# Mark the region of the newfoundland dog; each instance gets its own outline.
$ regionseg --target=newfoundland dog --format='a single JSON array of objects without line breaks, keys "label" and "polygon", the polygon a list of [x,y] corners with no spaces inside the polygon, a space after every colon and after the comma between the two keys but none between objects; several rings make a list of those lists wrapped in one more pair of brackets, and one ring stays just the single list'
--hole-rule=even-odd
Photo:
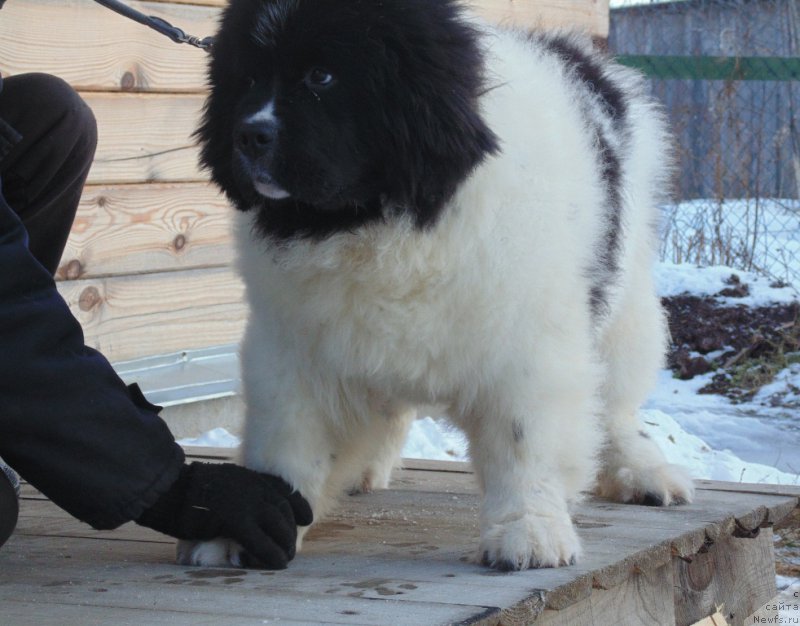
[{"label": "newfoundland dog", "polygon": [[[665,348],[665,318],[652,283],[658,212],[670,166],[663,115],[646,95],[640,77],[597,53],[583,36],[499,29],[479,22],[454,0],[233,0],[223,14],[210,65],[210,92],[200,130],[202,161],[236,208],[236,240],[251,315],[242,347],[242,374],[247,411],[242,460],[248,467],[281,475],[308,498],[319,520],[342,490],[385,488],[418,407],[439,407],[465,433],[482,496],[478,560],[501,571],[572,564],[582,551],[568,508],[587,489],[620,502],[667,505],[690,501],[693,484],[641,430],[636,412],[653,385]],[[240,564],[240,547],[225,540],[179,546],[180,560],[201,565]]]}]

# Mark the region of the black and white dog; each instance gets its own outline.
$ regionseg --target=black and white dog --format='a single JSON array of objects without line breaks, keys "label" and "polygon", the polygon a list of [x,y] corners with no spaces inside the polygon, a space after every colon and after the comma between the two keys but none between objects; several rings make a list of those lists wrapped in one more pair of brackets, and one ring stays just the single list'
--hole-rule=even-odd
[{"label": "black and white dog", "polygon": [[[418,406],[440,406],[464,430],[483,496],[479,558],[500,570],[572,564],[581,549],[567,506],[589,488],[618,501],[667,505],[691,500],[693,485],[640,430],[636,411],[653,385],[665,347],[665,320],[652,281],[657,210],[669,168],[664,123],[636,75],[597,54],[583,38],[562,34],[534,34],[492,28],[468,16],[454,0],[232,0],[222,19],[210,67],[211,92],[200,131],[203,162],[236,207],[239,262],[251,311],[241,355],[247,413],[243,460],[248,467],[279,474],[308,497],[318,520],[343,488],[384,488]],[[224,540],[179,547],[181,561],[206,565],[239,564],[239,547]]]}]

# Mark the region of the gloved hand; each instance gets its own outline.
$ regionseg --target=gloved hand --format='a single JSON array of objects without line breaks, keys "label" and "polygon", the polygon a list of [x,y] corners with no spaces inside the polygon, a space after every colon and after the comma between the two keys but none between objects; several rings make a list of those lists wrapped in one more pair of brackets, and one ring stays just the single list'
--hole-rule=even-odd
[{"label": "gloved hand", "polygon": [[296,525],[309,525],[313,520],[311,508],[305,499],[280,478],[256,472],[234,464],[213,464],[196,462],[184,466],[176,482],[156,503],[136,520],[139,524],[180,539],[193,540],[208,540],[220,537],[236,540],[250,556],[268,569],[283,569],[294,556],[297,533]]}]

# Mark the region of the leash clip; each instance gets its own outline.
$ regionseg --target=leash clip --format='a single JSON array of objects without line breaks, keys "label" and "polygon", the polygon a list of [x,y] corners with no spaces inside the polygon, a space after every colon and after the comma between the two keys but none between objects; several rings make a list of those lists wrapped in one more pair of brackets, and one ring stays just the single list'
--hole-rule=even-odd
[{"label": "leash clip", "polygon": [[185,43],[209,52],[213,44],[213,37],[208,37],[200,38],[196,36],[186,34],[183,30],[156,16],[146,16],[150,22],[149,26],[168,37],[175,43]]},{"label": "leash clip", "polygon": [[198,36],[187,35],[184,43],[188,44],[201,49],[209,53],[213,46],[214,38],[209,36],[202,38],[196,37]]},{"label": "leash clip", "polygon": [[[119,0],[94,0],[99,4],[123,16],[155,30],[165,36],[169,38],[175,43],[185,43],[204,50],[209,53],[213,45],[213,37],[200,38],[192,35],[187,35],[184,31],[161,18],[154,16],[148,16],[126,5]],[[1,5],[4,0],[0,0]]]}]

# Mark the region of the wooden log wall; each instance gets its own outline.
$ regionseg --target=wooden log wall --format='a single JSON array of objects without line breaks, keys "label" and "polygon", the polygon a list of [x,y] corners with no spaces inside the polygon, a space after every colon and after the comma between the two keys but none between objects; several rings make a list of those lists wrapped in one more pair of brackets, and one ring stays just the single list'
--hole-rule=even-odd
[{"label": "wooden log wall", "polygon": [[[245,319],[241,284],[230,268],[229,207],[197,165],[198,150],[192,138],[205,95],[206,53],[186,45],[177,45],[153,31],[104,8],[90,0],[9,0],[0,13],[0,74],[6,76],[35,71],[60,75],[80,92],[96,115],[99,131],[98,147],[73,230],[57,275],[59,289],[86,330],[87,342],[115,361],[234,342],[239,339]],[[608,0],[474,0],[475,9],[490,20],[533,27],[572,25],[604,38],[608,31]],[[213,34],[223,0],[179,0],[172,2],[131,2],[127,4],[145,13],[166,19],[186,32],[201,37]]]}]

